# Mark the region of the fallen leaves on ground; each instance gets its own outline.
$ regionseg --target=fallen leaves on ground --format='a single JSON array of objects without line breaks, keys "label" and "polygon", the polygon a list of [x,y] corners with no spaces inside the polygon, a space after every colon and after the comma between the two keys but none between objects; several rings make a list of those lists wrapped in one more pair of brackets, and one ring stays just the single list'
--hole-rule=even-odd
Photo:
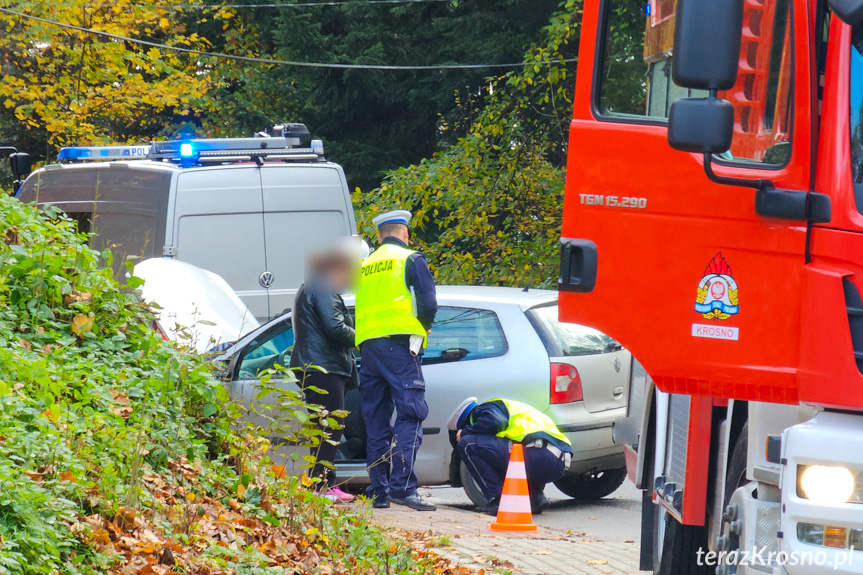
[{"label": "fallen leaves on ground", "polygon": [[[212,548],[220,547],[227,551],[242,549],[255,551],[263,556],[268,568],[285,573],[320,573],[324,575],[361,575],[347,567],[338,567],[328,554],[328,537],[336,537],[334,533],[324,534],[314,527],[291,528],[286,520],[270,519],[254,514],[252,510],[231,497],[226,505],[220,500],[173,485],[158,475],[143,473],[142,487],[154,498],[156,508],[165,510],[165,515],[154,513],[150,507],[142,511],[120,506],[112,517],[97,514],[81,517],[70,527],[77,537],[114,561],[109,575],[233,575],[234,571],[222,567],[212,560]],[[433,534],[405,531],[394,532],[390,534],[410,546],[415,559],[431,562],[434,575],[485,575],[485,569],[476,570],[455,564],[435,553]],[[177,475],[193,478],[197,471],[187,463],[172,464]],[[166,526],[166,521],[171,523],[175,536],[166,535],[159,525]],[[239,496],[253,492],[253,484],[247,488],[240,482]],[[509,568],[507,562],[491,562],[497,567]],[[74,481],[74,476],[64,473],[63,480]],[[383,575],[387,571],[382,570],[367,575]],[[390,552],[394,553],[397,547],[391,544]],[[270,506],[286,502],[268,502]],[[31,479],[42,474],[32,473]]]}]

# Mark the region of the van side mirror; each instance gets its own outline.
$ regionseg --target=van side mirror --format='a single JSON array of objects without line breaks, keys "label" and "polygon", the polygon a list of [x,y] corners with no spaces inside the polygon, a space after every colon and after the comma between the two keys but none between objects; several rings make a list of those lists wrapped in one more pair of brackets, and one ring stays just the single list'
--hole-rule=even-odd
[{"label": "van side mirror", "polygon": [[731,103],[714,97],[707,98],[681,98],[674,101],[671,107],[668,124],[668,142],[673,149],[690,152],[719,154],[725,152],[730,148],[733,135],[734,109]]},{"label": "van side mirror", "polygon": [[32,170],[31,160],[29,154],[22,152],[16,152],[9,156],[10,167],[13,174],[17,178],[28,175]]},{"label": "van side mirror", "polygon": [[830,8],[836,15],[839,19],[848,24],[853,26],[863,22],[863,0],[828,0],[828,4]]},{"label": "van side mirror", "polygon": [[678,0],[674,38],[674,50],[672,58],[672,77],[675,84],[686,88],[710,90],[729,90],[736,84],[742,34],[743,0]]}]

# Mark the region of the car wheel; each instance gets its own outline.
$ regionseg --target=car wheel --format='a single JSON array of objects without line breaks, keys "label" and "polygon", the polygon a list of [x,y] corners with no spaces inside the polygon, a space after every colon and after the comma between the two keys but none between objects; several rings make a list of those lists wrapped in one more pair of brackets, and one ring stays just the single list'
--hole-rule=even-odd
[{"label": "car wheel", "polygon": [[555,486],[566,495],[573,498],[587,500],[599,499],[611,494],[618,489],[626,478],[626,467],[595,472],[591,472],[577,476],[565,476],[555,482]]},{"label": "car wheel", "polygon": [[464,462],[461,462],[459,472],[463,488],[470,500],[477,506],[482,507],[488,505],[488,499],[483,495],[482,491],[467,467]]}]

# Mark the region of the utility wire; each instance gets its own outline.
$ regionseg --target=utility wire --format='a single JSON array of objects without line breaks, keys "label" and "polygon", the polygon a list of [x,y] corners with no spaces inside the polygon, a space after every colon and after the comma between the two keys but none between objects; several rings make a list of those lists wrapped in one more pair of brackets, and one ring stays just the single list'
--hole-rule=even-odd
[{"label": "utility wire", "polygon": [[0,7],[0,13],[40,22],[61,28],[68,29],[140,45],[178,52],[227,60],[266,64],[314,68],[370,70],[394,71],[403,70],[485,69],[492,68],[515,68],[528,65],[547,64],[559,62],[564,63],[576,62],[576,59],[565,59],[553,62],[530,62],[491,64],[453,64],[431,65],[371,65],[294,61],[234,55],[169,45],[120,35],[60,22]]},{"label": "utility wire", "polygon": [[[455,0],[365,0],[361,2],[354,0],[343,0],[341,1],[303,2],[291,3],[234,4],[174,4],[132,5],[125,6],[132,8],[154,8],[184,10],[219,9],[230,8],[234,9],[253,8],[285,8],[327,6],[342,6],[374,4],[414,4],[437,3],[450,3]],[[87,6],[103,6],[100,4],[87,4]]]}]

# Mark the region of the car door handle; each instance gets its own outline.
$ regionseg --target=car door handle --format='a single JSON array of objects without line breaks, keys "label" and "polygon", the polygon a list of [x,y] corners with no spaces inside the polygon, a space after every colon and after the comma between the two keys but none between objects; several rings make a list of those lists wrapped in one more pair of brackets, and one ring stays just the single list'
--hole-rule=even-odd
[{"label": "car door handle", "polygon": [[622,386],[618,386],[614,388],[613,389],[613,395],[616,396],[622,395],[624,392],[624,387]]},{"label": "car door handle", "polygon": [[560,272],[558,287],[559,291],[564,291],[585,293],[590,292],[594,289],[596,283],[598,266],[597,261],[597,247],[595,243],[588,240],[568,238],[561,238],[561,249]]}]

